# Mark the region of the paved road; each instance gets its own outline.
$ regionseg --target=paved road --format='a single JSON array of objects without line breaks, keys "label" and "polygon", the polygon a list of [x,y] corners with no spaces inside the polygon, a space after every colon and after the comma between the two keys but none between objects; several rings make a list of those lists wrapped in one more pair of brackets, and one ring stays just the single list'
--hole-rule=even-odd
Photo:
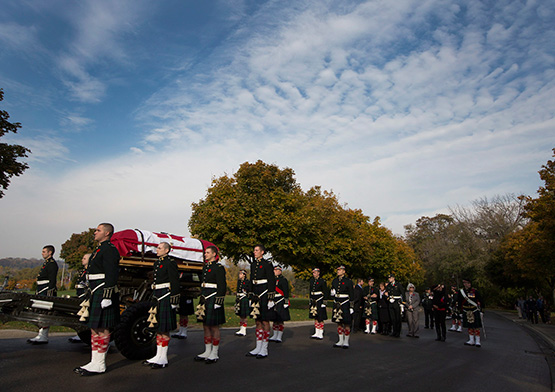
[{"label": "paved road", "polygon": [[364,391],[406,391],[410,392],[431,391],[482,391],[493,392],[502,391],[551,392],[551,378],[549,366],[537,343],[523,328],[500,315],[490,312],[487,316],[488,336],[480,349],[462,345],[467,338],[465,334],[449,332],[447,342],[435,342],[435,333],[431,330],[421,329],[421,339],[402,338],[398,339],[376,335],[352,334],[350,350],[344,350],[331,348],[337,337],[332,324],[326,325],[326,335],[323,341],[310,340],[311,326],[286,327],[283,344],[270,343],[270,357],[261,360],[245,357],[245,353],[254,347],[253,329],[249,329],[250,336],[243,338],[233,336],[234,329],[224,329],[220,353],[220,361],[212,366],[194,362],[191,358],[203,351],[202,332],[197,330],[191,332],[188,340],[182,341],[173,339],[170,343],[170,367],[160,370],[153,370],[141,366],[140,362],[127,360],[115,350],[107,358],[108,372],[102,376],[83,378],[72,373],[73,367],[89,362],[90,351],[85,345],[67,343],[67,336],[54,337],[47,346],[27,346],[24,338],[0,339],[0,390],[9,392],[65,390],[76,391],[138,391],[183,390],[190,387],[196,390],[249,391],[334,391],[352,389]]}]

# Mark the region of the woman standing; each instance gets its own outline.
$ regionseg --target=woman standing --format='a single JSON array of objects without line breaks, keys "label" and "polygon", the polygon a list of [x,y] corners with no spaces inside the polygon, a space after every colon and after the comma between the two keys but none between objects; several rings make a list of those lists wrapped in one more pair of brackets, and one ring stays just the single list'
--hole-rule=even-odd
[{"label": "woman standing", "polygon": [[420,306],[421,300],[419,294],[415,291],[415,287],[413,283],[409,283],[407,287],[407,291],[405,294],[405,299],[407,306],[407,314],[408,332],[407,337],[419,338],[418,334],[419,328],[419,318]]}]

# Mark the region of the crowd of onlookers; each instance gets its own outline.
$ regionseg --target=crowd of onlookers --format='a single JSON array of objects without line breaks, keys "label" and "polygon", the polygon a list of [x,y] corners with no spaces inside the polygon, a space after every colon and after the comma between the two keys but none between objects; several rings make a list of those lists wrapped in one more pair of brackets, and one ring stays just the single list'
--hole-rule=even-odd
[{"label": "crowd of onlookers", "polygon": [[515,305],[516,310],[518,311],[518,315],[520,319],[525,319],[529,322],[536,324],[541,320],[542,323],[551,324],[551,311],[550,307],[548,303],[540,294],[536,300],[531,294],[527,299],[522,298],[524,297],[519,297]]}]

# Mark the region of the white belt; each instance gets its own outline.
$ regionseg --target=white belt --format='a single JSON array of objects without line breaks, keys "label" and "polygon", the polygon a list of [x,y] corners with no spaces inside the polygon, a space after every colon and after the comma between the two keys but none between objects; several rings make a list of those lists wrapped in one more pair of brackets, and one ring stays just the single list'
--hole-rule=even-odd
[{"label": "white belt", "polygon": [[103,279],[105,278],[105,274],[88,274],[87,276],[88,280],[98,280]]},{"label": "white belt", "polygon": [[310,295],[323,295],[323,292],[319,291],[317,292],[311,292]]},{"label": "white belt", "polygon": [[267,279],[263,279],[259,280],[255,280],[251,281],[254,282],[252,283],[257,285],[260,284],[264,284],[268,283]]},{"label": "white belt", "polygon": [[217,284],[213,283],[202,283],[201,286],[203,288],[214,288],[214,289],[218,287]]},{"label": "white belt", "polygon": [[391,296],[391,298],[396,299],[402,299],[402,296]]},{"label": "white belt", "polygon": [[154,285],[154,289],[158,289],[169,288],[171,287],[171,285],[168,281],[168,283],[156,284]]},{"label": "white belt", "polygon": [[49,282],[49,280],[41,280],[36,282],[38,286],[39,285],[48,284]]},{"label": "white belt", "polygon": [[336,294],[336,296],[334,297],[339,298],[347,298],[350,296],[347,294]]}]

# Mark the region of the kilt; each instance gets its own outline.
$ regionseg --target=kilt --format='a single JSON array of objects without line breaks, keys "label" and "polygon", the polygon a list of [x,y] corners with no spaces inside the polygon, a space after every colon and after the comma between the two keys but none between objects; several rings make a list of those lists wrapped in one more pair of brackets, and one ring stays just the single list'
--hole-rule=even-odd
[{"label": "kilt", "polygon": [[[157,305],[157,311],[156,316],[157,322],[156,327],[158,332],[162,333],[167,332],[174,330],[177,326],[176,317],[176,310],[171,308],[169,290],[169,288],[163,288],[161,289],[156,289],[154,292],[154,299],[163,298],[161,300],[157,300],[154,304]],[[162,298],[166,294],[168,294],[166,297]]]},{"label": "kilt", "polygon": [[235,308],[235,314],[241,318],[247,318],[249,314],[249,300],[247,295],[246,295],[241,298],[237,297],[236,299]]},{"label": "kilt", "polygon": [[[327,320],[328,316],[327,315],[327,311],[326,307],[322,307],[323,304],[324,306],[324,302],[323,298],[321,297],[317,297],[315,298],[311,298],[309,302],[309,318],[314,319],[315,319],[320,322],[326,320]],[[315,300],[318,298],[322,298],[323,299],[317,300]]]},{"label": "kilt", "polygon": [[334,306],[332,318],[332,321],[337,323],[350,325],[352,321],[352,316],[350,312],[350,301],[343,299],[334,299]]},{"label": "kilt", "polygon": [[473,310],[464,311],[463,309],[463,327],[466,328],[481,328],[482,324],[480,312],[477,308],[476,310],[472,311]]},{"label": "kilt", "polygon": [[289,309],[284,307],[286,306],[285,298],[276,296],[275,301],[275,306],[268,312],[270,316],[274,322],[282,322],[290,320],[290,316]]},{"label": "kilt", "polygon": [[188,316],[194,314],[194,307],[193,298],[189,297],[186,297],[183,292],[181,292],[178,313],[181,316]]},{"label": "kilt", "polygon": [[112,301],[112,305],[104,309],[101,308],[101,304],[103,293],[103,288],[101,287],[92,294],[90,299],[89,316],[87,326],[92,329],[109,329],[116,326],[120,322],[119,303],[119,294],[114,291],[111,299]]},{"label": "kilt", "polygon": [[365,305],[364,318],[376,321],[379,319],[378,306],[376,301],[371,301],[373,302],[365,302]]},{"label": "kilt", "polygon": [[202,294],[199,300],[199,307],[204,306],[204,315],[202,316],[197,315],[197,321],[202,323],[208,326],[215,326],[220,325],[225,323],[225,317],[224,306],[219,307],[221,308],[215,309],[214,307],[216,299],[215,295],[209,296],[213,293],[215,293],[215,289],[203,289]]},{"label": "kilt", "polygon": [[[254,285],[253,283],[253,296],[251,299],[251,304],[249,314],[250,318],[254,318],[258,321],[270,321],[274,320],[275,316],[275,312],[269,312],[268,307],[268,293],[267,295],[268,285],[264,284]],[[256,305],[258,308],[259,313],[255,318],[251,313]]]}]

